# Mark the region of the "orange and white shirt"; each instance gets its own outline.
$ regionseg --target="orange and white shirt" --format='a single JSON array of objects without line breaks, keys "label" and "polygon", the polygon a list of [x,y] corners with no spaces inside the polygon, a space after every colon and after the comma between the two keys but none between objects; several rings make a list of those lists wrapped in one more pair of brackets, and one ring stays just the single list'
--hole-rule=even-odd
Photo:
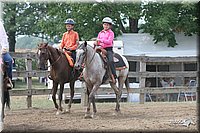
[{"label": "orange and white shirt", "polygon": [[78,42],[79,41],[79,37],[78,33],[72,30],[70,31],[68,31],[64,33],[62,39],[60,47],[63,49],[64,48],[71,49],[72,50],[76,50],[76,49],[78,45],[77,41]]}]

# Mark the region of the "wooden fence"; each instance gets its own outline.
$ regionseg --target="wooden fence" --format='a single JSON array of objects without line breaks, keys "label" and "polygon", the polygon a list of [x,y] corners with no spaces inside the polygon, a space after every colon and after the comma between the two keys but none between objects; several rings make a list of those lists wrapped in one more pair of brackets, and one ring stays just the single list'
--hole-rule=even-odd
[{"label": "wooden fence", "polygon": [[[150,62],[153,63],[164,62],[171,63],[169,62],[179,63],[183,62],[182,63],[186,62],[188,63],[193,62],[193,63],[198,61],[197,57],[157,57],[137,56],[125,56],[128,60],[129,61],[135,61],[140,63],[140,68],[139,72],[129,72],[129,77],[139,77],[139,88],[130,88],[129,93],[140,93],[140,103],[144,103],[145,101],[144,96],[145,98],[145,94],[149,93],[153,94],[160,93],[172,93],[189,92],[197,92],[197,87],[190,88],[185,86],[167,87],[145,87],[145,82],[146,78],[153,77],[196,77],[198,82],[198,75],[197,71],[182,71],[160,72],[150,72],[146,71],[146,64]],[[32,52],[27,52],[29,53],[11,53],[12,57],[16,59],[21,58],[25,59],[26,65],[26,70],[24,71],[19,71],[13,72],[13,77],[23,77],[27,78],[27,88],[24,90],[17,90],[13,89],[11,92],[12,97],[13,96],[27,96],[27,107],[31,107],[32,105],[32,95],[47,95],[52,91],[49,89],[43,89],[33,88],[32,83],[32,77],[46,77],[49,72],[48,71],[44,71],[32,70],[32,61],[33,59],[37,59],[37,55],[36,54]],[[80,93],[84,94],[81,97],[81,102],[85,104],[87,99],[85,96],[86,91],[82,88],[75,88],[75,93]],[[112,89],[102,88],[102,87],[98,90],[98,94],[104,93],[112,93],[113,91]],[[69,93],[69,89],[65,89],[63,93]],[[199,64],[197,64],[197,68],[199,68]],[[126,93],[125,89],[122,93]]]}]

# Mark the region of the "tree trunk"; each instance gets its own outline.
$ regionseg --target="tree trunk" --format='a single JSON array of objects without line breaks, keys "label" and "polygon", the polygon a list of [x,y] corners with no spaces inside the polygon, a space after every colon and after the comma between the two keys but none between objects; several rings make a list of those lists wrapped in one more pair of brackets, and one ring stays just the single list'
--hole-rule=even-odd
[{"label": "tree trunk", "polygon": [[10,53],[11,52],[15,52],[15,51],[16,35],[15,37],[16,33],[16,29],[14,28],[16,25],[16,4],[14,4],[11,8],[13,13],[11,17],[10,18],[10,23],[9,24],[11,28],[12,26],[12,29],[8,30],[8,34],[9,48]]},{"label": "tree trunk", "polygon": [[126,33],[125,27],[123,25],[121,21],[121,19],[119,22],[121,31],[124,33]]},{"label": "tree trunk", "polygon": [[17,32],[13,31],[11,31],[9,32],[8,33],[9,40],[8,38],[9,42],[9,51],[11,52],[15,52],[15,46],[16,40],[15,33]]},{"label": "tree trunk", "polygon": [[138,19],[135,19],[130,17],[129,20],[129,27],[130,33],[138,33],[138,29],[139,31],[138,26]]}]

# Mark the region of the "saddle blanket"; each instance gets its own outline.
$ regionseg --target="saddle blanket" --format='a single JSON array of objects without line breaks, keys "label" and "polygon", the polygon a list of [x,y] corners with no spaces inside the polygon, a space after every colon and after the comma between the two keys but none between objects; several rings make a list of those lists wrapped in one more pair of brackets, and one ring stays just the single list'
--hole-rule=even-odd
[{"label": "saddle blanket", "polygon": [[114,53],[113,55],[114,59],[114,63],[116,70],[121,70],[127,68],[127,67],[122,58],[118,53]]}]

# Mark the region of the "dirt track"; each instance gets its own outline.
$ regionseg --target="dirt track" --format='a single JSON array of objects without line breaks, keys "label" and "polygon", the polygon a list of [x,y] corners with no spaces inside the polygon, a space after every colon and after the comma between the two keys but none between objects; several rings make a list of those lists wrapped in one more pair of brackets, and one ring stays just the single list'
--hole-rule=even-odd
[{"label": "dirt track", "polygon": [[[169,103],[161,102],[159,103],[146,103],[143,105],[136,103],[121,103],[121,115],[115,116],[113,115],[115,104],[113,103],[97,103],[97,115],[92,119],[84,119],[85,108],[78,104],[73,104],[71,114],[55,115],[56,110],[52,108],[52,109],[33,108],[29,109],[21,109],[11,110],[6,112],[6,117],[4,123],[4,132],[29,131],[27,132],[36,131],[46,132],[53,131],[114,131],[150,131],[154,130],[169,131],[174,131],[178,130],[185,131],[197,131],[197,106],[195,102],[181,102],[179,103],[175,102]],[[177,120],[189,119],[193,119],[194,125],[192,124],[188,127],[176,124],[173,124],[174,120],[179,121]]]}]

